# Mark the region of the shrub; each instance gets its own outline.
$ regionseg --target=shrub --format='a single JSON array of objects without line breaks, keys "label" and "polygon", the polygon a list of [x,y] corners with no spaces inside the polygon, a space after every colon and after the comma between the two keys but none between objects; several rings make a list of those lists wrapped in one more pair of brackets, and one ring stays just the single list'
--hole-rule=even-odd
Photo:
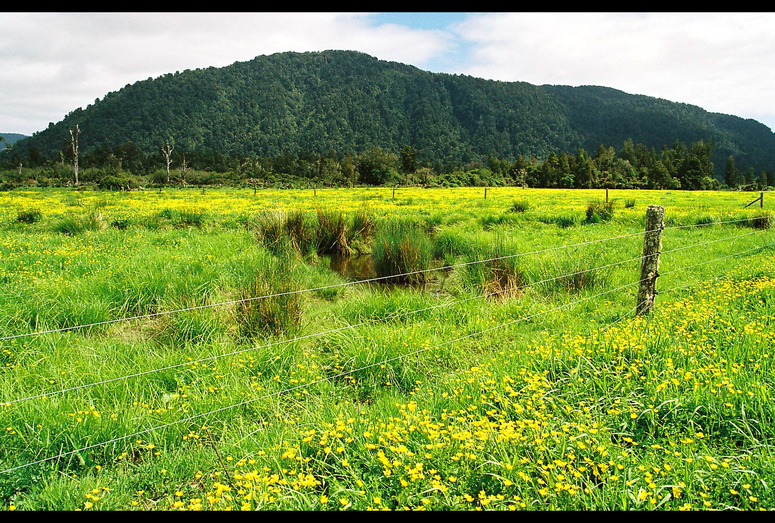
[{"label": "shrub", "polygon": [[139,185],[136,180],[124,173],[106,176],[100,179],[97,185],[100,189],[110,190],[114,190],[137,188]]},{"label": "shrub", "polygon": [[427,280],[427,272],[417,272],[429,270],[432,259],[432,243],[426,232],[417,224],[407,221],[395,219],[383,222],[376,233],[372,253],[374,260],[376,273],[378,277],[401,275],[388,280],[392,282],[418,284],[424,284]]}]

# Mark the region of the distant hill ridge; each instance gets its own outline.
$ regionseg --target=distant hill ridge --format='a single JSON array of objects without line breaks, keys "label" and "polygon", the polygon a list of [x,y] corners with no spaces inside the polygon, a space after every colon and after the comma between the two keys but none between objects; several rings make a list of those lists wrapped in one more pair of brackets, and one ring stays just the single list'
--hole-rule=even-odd
[{"label": "distant hill ridge", "polygon": [[304,152],[357,152],[377,146],[396,153],[404,145],[414,146],[420,160],[468,162],[493,155],[500,158],[545,157],[552,152],[575,153],[580,147],[592,152],[602,145],[619,147],[627,138],[658,150],[675,142],[713,141],[716,174],[723,170],[726,158],[733,154],[737,167],[771,171],[775,166],[775,134],[766,126],[753,120],[711,112],[689,105],[597,86],[570,87],[487,80],[469,76],[427,72],[405,64],[379,60],[364,53],[352,51],[282,52],[219,68],[213,67],[172,73],[128,85],[83,109],[76,109],[59,122],[17,143],[19,148],[35,147],[43,155],[56,158],[76,124],[81,130],[79,145],[83,151],[130,142],[147,152],[157,151],[169,136],[181,150],[211,149],[227,155],[264,156]]},{"label": "distant hill ridge", "polygon": [[28,137],[29,136],[17,133],[0,133],[0,137],[4,143],[13,144],[20,140]]}]

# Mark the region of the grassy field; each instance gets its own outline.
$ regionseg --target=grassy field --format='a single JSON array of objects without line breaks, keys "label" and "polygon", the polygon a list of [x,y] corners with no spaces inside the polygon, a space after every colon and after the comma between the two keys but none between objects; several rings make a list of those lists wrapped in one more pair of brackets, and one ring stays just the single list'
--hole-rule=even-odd
[{"label": "grassy field", "polygon": [[[206,188],[124,192],[29,189],[0,193],[0,504],[8,510],[763,510],[775,508],[774,330],[775,250],[770,203],[746,207],[759,193],[655,191],[610,191],[608,210],[605,191],[488,188],[447,189],[375,188],[262,191]],[[647,316],[634,317],[647,205],[666,208],[655,310]]]}]

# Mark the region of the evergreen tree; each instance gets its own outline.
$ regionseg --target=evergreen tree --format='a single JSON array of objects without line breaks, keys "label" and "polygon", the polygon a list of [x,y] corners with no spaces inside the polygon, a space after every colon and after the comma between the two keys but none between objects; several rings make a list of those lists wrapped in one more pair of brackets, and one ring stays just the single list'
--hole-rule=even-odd
[{"label": "evergreen tree", "polygon": [[739,183],[739,173],[735,166],[734,158],[731,154],[727,160],[725,169],[724,180],[725,184],[730,188],[734,189],[738,187]]}]

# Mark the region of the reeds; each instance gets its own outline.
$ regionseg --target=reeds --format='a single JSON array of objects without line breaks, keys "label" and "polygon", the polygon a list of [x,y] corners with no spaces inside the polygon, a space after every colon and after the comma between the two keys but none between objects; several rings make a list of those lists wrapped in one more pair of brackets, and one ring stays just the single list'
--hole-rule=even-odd
[{"label": "reeds", "polygon": [[507,239],[503,232],[498,232],[491,243],[480,245],[468,255],[468,264],[463,266],[463,283],[467,288],[476,290],[488,298],[497,299],[506,299],[516,297],[527,282],[523,271],[516,256],[518,252],[518,246],[516,241]]},{"label": "reeds", "polygon": [[375,263],[376,274],[380,277],[396,275],[387,281],[393,283],[425,284],[428,278],[427,269],[431,267],[433,245],[427,233],[418,225],[410,221],[398,219],[390,219],[381,223],[375,235],[372,253]]},{"label": "reeds", "polygon": [[301,321],[303,312],[303,302],[302,295],[297,292],[300,287],[297,276],[289,262],[279,261],[259,270],[247,287],[242,290],[241,299],[237,306],[236,312],[240,335],[247,338],[252,338],[262,335],[290,335],[297,331]]}]

